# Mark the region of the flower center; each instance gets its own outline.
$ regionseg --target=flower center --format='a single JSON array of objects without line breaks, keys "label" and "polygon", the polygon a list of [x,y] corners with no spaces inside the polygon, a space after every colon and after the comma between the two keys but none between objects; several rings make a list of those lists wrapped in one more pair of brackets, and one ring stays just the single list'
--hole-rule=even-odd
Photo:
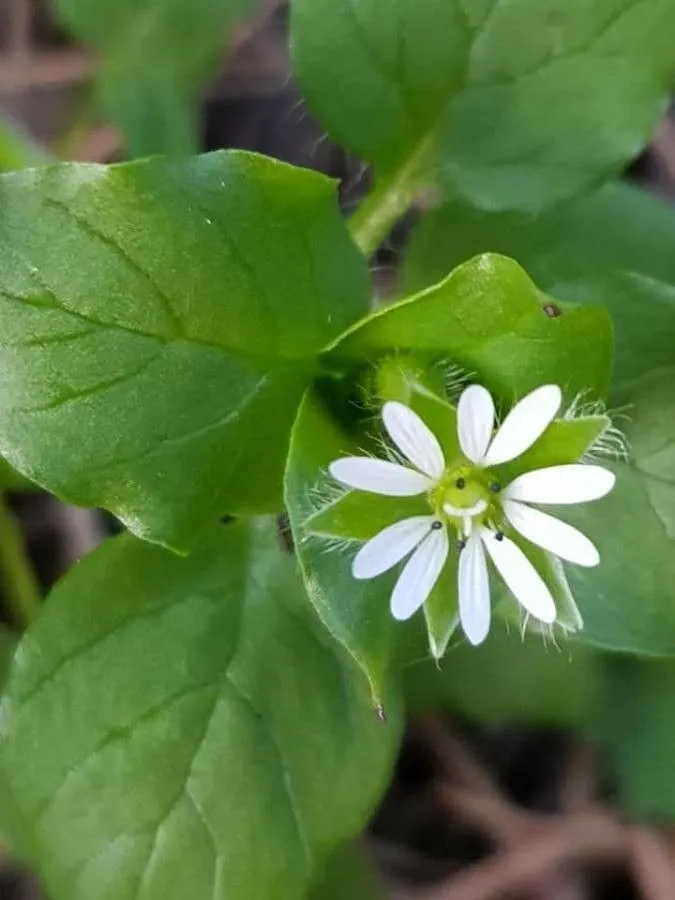
[{"label": "flower center", "polygon": [[501,520],[501,512],[497,497],[502,486],[492,472],[467,465],[460,465],[448,470],[429,494],[428,499],[435,515],[450,527],[454,527],[459,535],[468,536],[475,525],[480,525],[486,522],[494,524]]}]

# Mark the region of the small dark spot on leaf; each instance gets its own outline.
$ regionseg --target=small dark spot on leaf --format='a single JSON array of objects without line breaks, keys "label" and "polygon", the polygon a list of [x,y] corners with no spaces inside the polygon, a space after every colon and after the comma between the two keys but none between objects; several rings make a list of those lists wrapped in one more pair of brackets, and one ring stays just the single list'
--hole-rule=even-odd
[{"label": "small dark spot on leaf", "polygon": [[552,303],[548,303],[543,306],[543,310],[545,314],[549,317],[553,318],[561,316],[563,311],[557,304]]},{"label": "small dark spot on leaf", "polygon": [[464,478],[461,477],[456,480],[455,484],[458,489],[462,489],[464,488],[466,483]]}]

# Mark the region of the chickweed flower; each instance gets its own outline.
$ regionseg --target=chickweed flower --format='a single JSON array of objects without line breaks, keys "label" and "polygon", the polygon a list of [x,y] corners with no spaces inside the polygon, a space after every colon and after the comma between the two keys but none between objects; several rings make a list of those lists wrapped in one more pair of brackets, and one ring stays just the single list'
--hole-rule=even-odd
[{"label": "chickweed flower", "polygon": [[541,624],[552,625],[557,617],[556,604],[547,584],[512,536],[514,532],[562,560],[585,566],[597,566],[600,555],[591,541],[578,530],[531,504],[577,504],[601,498],[613,489],[615,475],[601,466],[586,464],[558,465],[526,471],[504,485],[496,468],[521,456],[540,438],[560,409],[563,394],[557,385],[541,386],[516,403],[495,433],[495,406],[486,388],[474,384],[463,391],[457,407],[457,435],[462,456],[448,461],[434,433],[410,407],[392,400],[382,407],[383,425],[402,462],[358,456],[345,457],[332,462],[328,469],[335,480],[350,489],[394,497],[424,496],[429,513],[404,518],[383,529],[360,548],[351,565],[355,579],[373,579],[407,559],[391,595],[391,613],[397,620],[406,620],[425,604],[448,560],[453,540],[460,551],[457,580],[459,617],[464,633],[471,644],[479,645],[488,635],[491,617],[488,558],[523,609]]}]

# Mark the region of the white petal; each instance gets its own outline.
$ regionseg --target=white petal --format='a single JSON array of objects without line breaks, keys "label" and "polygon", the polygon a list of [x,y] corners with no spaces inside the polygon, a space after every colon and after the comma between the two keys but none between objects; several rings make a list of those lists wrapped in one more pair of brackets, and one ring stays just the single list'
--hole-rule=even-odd
[{"label": "white petal", "polygon": [[367,457],[347,457],[334,461],[329,466],[329,471],[336,480],[349,487],[373,493],[390,496],[414,496],[425,492],[433,486],[433,482],[425,475],[399,464]]},{"label": "white petal", "polygon": [[437,480],[442,476],[445,468],[444,456],[437,439],[420,417],[413,410],[401,403],[393,401],[384,404],[382,411],[383,422],[391,439],[405,457],[430,478]]},{"label": "white petal", "polygon": [[430,531],[432,523],[437,520],[432,516],[416,516],[405,519],[385,528],[364,544],[354,558],[352,564],[352,576],[357,579],[368,579],[376,577],[394,566],[416,547]]},{"label": "white petal", "polygon": [[487,452],[483,461],[486,466],[498,465],[513,459],[520,455],[526,450],[541,436],[557,413],[562,401],[561,389],[555,385],[545,385],[538,388],[519,401],[509,413],[499,429]]},{"label": "white petal", "polygon": [[481,538],[496,568],[507,586],[526,611],[542,622],[549,624],[554,623],[556,616],[556,608],[554,600],[546,584],[520,548],[505,535],[498,540],[495,533],[485,528],[481,528]]},{"label": "white petal", "polygon": [[494,405],[490,393],[483,387],[479,385],[472,385],[465,389],[460,397],[457,410],[457,421],[459,442],[463,453],[472,463],[481,463],[488,448],[494,425]]},{"label": "white petal", "polygon": [[449,544],[446,528],[433,529],[415,551],[403,569],[395,586],[391,598],[391,612],[396,620],[405,620],[411,617],[427,600],[445,564],[449,549]]},{"label": "white petal", "polygon": [[467,542],[459,557],[458,579],[459,609],[460,619],[464,633],[471,644],[476,646],[482,643],[488,634],[491,616],[489,583],[487,565],[481,540],[478,532],[474,532]]},{"label": "white petal", "polygon": [[506,499],[503,504],[504,513],[514,528],[528,540],[561,558],[578,565],[590,567],[597,566],[600,560],[599,554],[593,543],[583,534],[575,528],[550,515],[521,503]]},{"label": "white petal", "polygon": [[504,489],[503,496],[509,499],[539,503],[566,504],[582,503],[603,497],[611,491],[615,483],[615,475],[610,471],[599,466],[591,465],[571,464],[550,467],[531,471],[518,476]]}]

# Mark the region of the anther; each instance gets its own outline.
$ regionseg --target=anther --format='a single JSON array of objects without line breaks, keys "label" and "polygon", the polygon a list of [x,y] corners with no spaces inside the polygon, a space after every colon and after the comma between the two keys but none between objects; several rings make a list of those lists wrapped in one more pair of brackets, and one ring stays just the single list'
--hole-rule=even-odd
[{"label": "anther", "polygon": [[466,483],[465,479],[461,477],[456,480],[455,485],[458,489],[462,489],[465,487]]},{"label": "anther", "polygon": [[457,548],[460,553],[466,546],[467,542],[465,539],[459,539],[457,542]]},{"label": "anther", "polygon": [[497,541],[501,541],[503,540],[505,535],[502,531],[497,531],[494,536]]},{"label": "anther", "polygon": [[489,490],[494,493],[499,493],[501,490],[501,484],[498,482],[492,482],[489,486]]},{"label": "anther", "polygon": [[439,530],[443,527],[443,523],[439,520],[435,520],[431,525],[431,529],[434,530]]}]

